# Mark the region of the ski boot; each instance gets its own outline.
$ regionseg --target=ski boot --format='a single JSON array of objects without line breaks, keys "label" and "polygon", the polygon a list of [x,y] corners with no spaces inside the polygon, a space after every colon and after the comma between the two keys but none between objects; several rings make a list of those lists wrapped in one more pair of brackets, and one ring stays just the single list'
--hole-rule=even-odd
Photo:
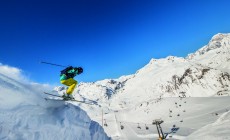
[{"label": "ski boot", "polygon": [[68,94],[64,93],[62,97],[64,100],[73,100],[74,98],[72,94]]}]

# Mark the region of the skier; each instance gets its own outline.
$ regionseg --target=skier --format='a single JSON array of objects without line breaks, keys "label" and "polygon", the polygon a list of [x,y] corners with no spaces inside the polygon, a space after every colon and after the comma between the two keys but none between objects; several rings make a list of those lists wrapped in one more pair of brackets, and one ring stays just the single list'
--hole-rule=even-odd
[{"label": "skier", "polygon": [[61,71],[60,78],[60,83],[64,84],[64,85],[68,86],[68,90],[67,88],[66,93],[64,93],[62,97],[67,100],[70,99],[74,99],[72,94],[78,82],[76,80],[72,79],[77,75],[81,74],[83,71],[84,70],[80,67],[75,67],[75,68],[71,66],[68,67]]}]

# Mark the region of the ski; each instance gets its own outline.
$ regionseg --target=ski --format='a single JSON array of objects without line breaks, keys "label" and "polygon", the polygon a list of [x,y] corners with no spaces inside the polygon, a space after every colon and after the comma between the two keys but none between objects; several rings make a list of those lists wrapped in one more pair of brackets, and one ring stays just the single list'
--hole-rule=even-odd
[{"label": "ski", "polygon": [[57,97],[64,98],[62,96],[58,95],[50,94],[52,93],[42,92],[45,94]]},{"label": "ski", "polygon": [[[61,99],[55,99],[45,98],[45,100],[50,100],[63,101],[73,101],[86,104],[93,105],[98,105],[98,104],[93,102],[91,103],[87,102],[74,99],[64,99],[62,96],[58,95],[50,94],[52,93],[42,92],[45,94],[50,95],[55,97],[59,97]],[[99,104],[99,106],[100,106],[100,105]]]},{"label": "ski", "polygon": [[67,100],[63,99],[59,98],[61,99],[55,99],[47,98],[43,98],[46,100],[60,101],[73,101],[86,104],[90,105],[94,105],[95,104],[84,102],[85,101],[74,100],[76,99],[71,99]]}]

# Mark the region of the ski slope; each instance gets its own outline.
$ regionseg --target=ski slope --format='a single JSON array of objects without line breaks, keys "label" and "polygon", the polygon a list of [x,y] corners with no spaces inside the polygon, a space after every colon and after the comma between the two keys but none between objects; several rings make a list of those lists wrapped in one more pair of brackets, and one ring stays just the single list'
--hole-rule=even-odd
[{"label": "ski slope", "polygon": [[[222,139],[229,136],[229,132],[228,125],[219,126],[220,130],[225,130],[227,133],[215,136],[217,134],[212,131],[219,129],[211,124],[216,124],[221,119],[224,114],[229,114],[230,107],[229,100],[230,102],[230,97],[191,97],[189,98],[165,98],[160,101],[156,102],[152,101],[148,105],[143,103],[142,105],[135,106],[135,108],[116,110],[112,110],[112,109],[105,113],[103,117],[104,119],[103,123],[107,123],[107,126],[104,126],[105,132],[110,135],[112,139],[116,139],[129,140],[129,139],[136,140],[142,139],[146,140],[155,138],[156,140],[158,137],[156,126],[152,124],[153,120],[158,119],[164,120],[164,123],[161,125],[164,133],[170,132],[171,128],[175,125],[180,128],[175,134],[169,135],[171,138],[167,137],[170,139],[187,139],[187,137],[191,135],[192,139],[197,139],[200,134],[200,139],[205,139],[210,140],[218,138]],[[92,119],[98,122],[101,122],[101,118],[97,116],[92,115]],[[207,127],[210,127],[210,124],[213,128],[208,135]],[[229,122],[230,118],[225,116],[225,122]],[[199,135],[195,135],[192,133],[197,133],[201,131]],[[121,125],[125,127],[121,130]],[[206,134],[209,136],[206,139]],[[172,113],[169,113],[171,109]],[[203,134],[204,131],[207,132]],[[145,128],[148,127],[148,130]],[[202,129],[206,128],[205,130]],[[195,131],[200,130],[197,132]]]}]

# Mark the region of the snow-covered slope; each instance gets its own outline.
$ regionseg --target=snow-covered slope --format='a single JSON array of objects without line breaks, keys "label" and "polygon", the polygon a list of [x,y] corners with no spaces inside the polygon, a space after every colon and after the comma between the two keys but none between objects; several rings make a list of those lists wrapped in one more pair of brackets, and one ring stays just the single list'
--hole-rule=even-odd
[{"label": "snow-covered slope", "polygon": [[189,136],[190,137],[186,137],[186,140],[193,140],[197,138],[199,138],[207,140],[215,139],[216,140],[229,140],[230,138],[229,132],[230,128],[230,111],[223,113],[215,122],[207,125],[203,127]]},{"label": "snow-covered slope", "polygon": [[41,85],[27,84],[23,84],[17,81],[2,74],[0,74],[0,139],[3,140],[61,140],[67,139],[70,140],[83,140],[81,139],[90,140],[90,139],[97,140],[105,140],[110,138],[105,134],[103,128],[99,124],[92,120],[88,117],[87,113],[80,108],[69,103],[61,101],[46,101],[42,96],[42,92],[38,92],[38,87],[43,90],[47,89]]},{"label": "snow-covered slope", "polygon": [[[229,96],[230,92],[230,34],[216,34],[208,44],[192,54],[190,54],[185,58],[170,56],[166,58],[158,59],[152,59],[149,63],[134,74],[126,76],[123,76],[117,79],[107,79],[91,83],[80,83],[75,92],[75,97],[78,99],[88,99],[98,101],[102,106],[102,108],[82,106],[94,120],[101,122],[101,114],[103,109],[105,117],[113,127],[105,127],[106,132],[115,139],[146,139],[156,137],[158,134],[152,134],[142,130],[135,129],[138,122],[143,124],[150,123],[152,119],[162,118],[167,122],[166,129],[172,127],[173,123],[181,121],[182,119],[174,118],[169,118],[169,110],[173,108],[173,104],[180,101],[180,97],[191,97],[190,107],[178,110],[178,112],[182,112],[185,110],[193,110],[188,113],[187,111],[188,116],[183,116],[183,119],[191,121],[192,123],[185,121],[179,125],[185,124],[176,137],[180,139],[190,134],[199,128],[214,122],[218,118],[214,118],[205,120],[204,117],[210,117],[208,112],[212,112],[212,108],[224,110],[228,103],[229,98],[217,98],[215,97]],[[126,130],[121,131],[120,126],[122,122],[128,122],[131,121]],[[205,104],[206,102],[208,107],[200,108],[199,104]],[[192,106],[197,107],[202,110],[195,110]],[[193,125],[197,121],[200,125]],[[195,97],[207,97],[205,98],[193,98]],[[211,101],[216,102],[214,105]],[[221,104],[223,100],[223,106]],[[151,131],[156,131],[156,129]]]}]

